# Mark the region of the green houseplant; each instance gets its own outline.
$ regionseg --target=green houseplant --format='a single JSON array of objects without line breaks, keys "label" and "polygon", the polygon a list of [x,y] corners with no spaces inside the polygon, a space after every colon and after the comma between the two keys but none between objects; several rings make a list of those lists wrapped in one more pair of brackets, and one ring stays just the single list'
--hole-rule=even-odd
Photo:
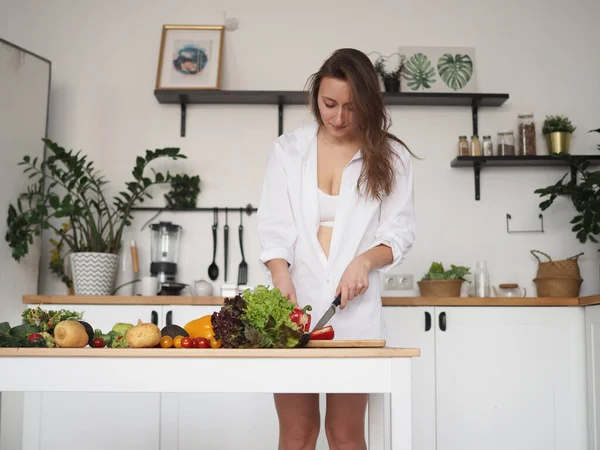
[{"label": "green houseplant", "polygon": [[446,270],[441,262],[433,262],[428,271],[418,283],[421,296],[428,297],[435,296],[440,297],[459,297],[462,284],[466,280],[464,276],[470,273],[469,267],[451,265],[450,269]]},{"label": "green houseplant", "polygon": [[198,195],[200,192],[200,179],[198,175],[192,176],[185,174],[178,174],[173,176],[170,183],[172,188],[164,196],[168,209],[174,209],[178,210],[195,208]]},{"label": "green houseplant", "polygon": [[[155,172],[151,179],[145,172],[149,164],[160,158],[180,159],[185,157],[178,148],[166,148],[146,151],[145,156],[138,156],[132,173],[133,179],[126,183],[126,188],[109,201],[105,193],[106,179],[88,158],[80,152],[68,151],[49,139],[43,139],[49,152],[43,163],[26,155],[19,164],[32,181],[26,192],[21,194],[15,204],[9,204],[5,239],[12,250],[12,256],[17,261],[26,256],[36,236],[40,236],[43,230],[53,230],[57,238],[51,240],[52,244],[50,270],[55,273],[70,287],[73,281],[76,295],[108,295],[112,293],[118,264],[118,257],[125,228],[131,225],[131,210],[137,203],[151,197],[148,191],[153,185],[170,182],[172,178],[170,173]],[[66,273],[64,259],[68,254],[71,265],[73,280]]]},{"label": "green houseplant", "polygon": [[[399,92],[402,74],[405,68],[406,60],[405,56],[397,55],[401,57],[398,64],[392,71],[386,69],[386,61],[390,58],[379,55],[374,65],[375,70],[382,78],[386,92]],[[398,54],[393,54],[392,56]]]},{"label": "green houseplant", "polygon": [[545,138],[549,154],[569,153],[570,149],[570,141],[572,133],[574,132],[576,128],[571,122],[569,118],[563,115],[547,115],[542,126],[542,132]]},{"label": "green houseplant", "polygon": [[[589,171],[590,162],[583,157],[579,157],[566,153],[562,153],[553,156],[565,160],[574,176],[565,181],[569,173],[567,173],[553,185],[533,191],[542,198],[548,197],[538,205],[542,211],[548,209],[558,197],[566,197],[570,199],[577,212],[570,223],[573,225],[572,229],[580,243],[585,243],[588,239],[596,244],[599,240],[595,237],[600,233],[600,171]],[[589,131],[600,133],[600,128]],[[600,150],[600,144],[597,149]]]}]

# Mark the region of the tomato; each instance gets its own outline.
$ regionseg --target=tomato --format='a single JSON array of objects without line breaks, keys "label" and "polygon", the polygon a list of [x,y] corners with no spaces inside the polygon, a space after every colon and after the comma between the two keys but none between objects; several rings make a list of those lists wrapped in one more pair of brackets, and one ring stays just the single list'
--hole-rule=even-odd
[{"label": "tomato", "polygon": [[181,340],[181,346],[184,348],[192,348],[193,346],[193,342],[191,338],[187,337],[183,337]]},{"label": "tomato", "polygon": [[34,334],[30,334],[27,339],[32,342],[34,342],[39,339],[44,340],[44,338],[41,334],[37,333],[32,333]]},{"label": "tomato", "polygon": [[216,340],[213,336],[210,340],[210,347],[213,348],[221,348],[222,346],[222,341],[220,340]]},{"label": "tomato", "polygon": [[183,336],[177,336],[173,339],[174,347],[177,348],[182,348],[182,342]]},{"label": "tomato", "polygon": [[92,347],[95,348],[103,348],[105,344],[103,338],[97,337],[99,338],[94,338],[92,342]]},{"label": "tomato", "polygon": [[210,341],[207,339],[200,337],[201,338],[194,339],[194,347],[197,348],[210,348]]},{"label": "tomato", "polygon": [[333,327],[329,325],[329,326],[324,327],[317,330],[314,330],[311,334],[310,339],[313,340],[331,340],[334,338],[335,334]]},{"label": "tomato", "polygon": [[160,347],[165,348],[171,348],[173,345],[173,338],[170,338],[172,337],[167,335],[160,338]]}]

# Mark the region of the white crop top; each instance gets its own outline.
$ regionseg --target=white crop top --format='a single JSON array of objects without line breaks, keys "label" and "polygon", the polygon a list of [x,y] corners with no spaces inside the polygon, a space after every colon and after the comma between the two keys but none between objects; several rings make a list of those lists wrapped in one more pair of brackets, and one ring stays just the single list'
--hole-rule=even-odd
[{"label": "white crop top", "polygon": [[323,226],[333,227],[336,214],[338,206],[339,196],[335,196],[329,195],[321,191],[321,189],[318,189],[319,212],[320,214],[320,224]]}]

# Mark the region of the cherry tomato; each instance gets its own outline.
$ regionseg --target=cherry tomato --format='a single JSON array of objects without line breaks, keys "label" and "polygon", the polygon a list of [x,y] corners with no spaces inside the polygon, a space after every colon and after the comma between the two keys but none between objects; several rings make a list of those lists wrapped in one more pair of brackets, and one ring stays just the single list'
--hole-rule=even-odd
[{"label": "cherry tomato", "polygon": [[194,347],[197,348],[210,348],[210,344],[209,340],[201,337],[199,338],[194,339]]},{"label": "cherry tomato", "polygon": [[173,338],[170,336],[166,335],[166,336],[161,337],[160,342],[160,347],[163,348],[171,348],[173,345]]},{"label": "cherry tomato", "polygon": [[30,334],[27,339],[30,341],[34,342],[39,339],[44,340],[44,338],[41,334],[37,333],[32,333],[34,334]]},{"label": "cherry tomato", "polygon": [[184,348],[191,348],[193,347],[193,343],[191,338],[187,337],[183,337],[181,340],[181,346]]},{"label": "cherry tomato", "polygon": [[174,347],[177,348],[182,348],[182,342],[183,336],[177,336],[173,339]]},{"label": "cherry tomato", "polygon": [[222,341],[220,340],[216,340],[213,336],[210,340],[210,347],[213,348],[221,348],[222,346]]},{"label": "cherry tomato", "polygon": [[93,339],[92,343],[92,347],[97,348],[103,348],[105,344],[103,338],[98,337],[98,338]]}]

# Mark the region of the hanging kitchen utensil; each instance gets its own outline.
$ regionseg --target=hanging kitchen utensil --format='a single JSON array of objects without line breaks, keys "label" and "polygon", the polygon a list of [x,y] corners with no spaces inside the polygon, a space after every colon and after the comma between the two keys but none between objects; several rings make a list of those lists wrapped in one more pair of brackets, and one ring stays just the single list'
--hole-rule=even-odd
[{"label": "hanging kitchen utensil", "polygon": [[218,278],[219,273],[219,269],[216,263],[216,250],[217,238],[218,216],[218,209],[214,207],[214,222],[212,227],[213,243],[213,260],[211,264],[208,269],[208,274],[210,279],[214,281]]},{"label": "hanging kitchen utensil", "polygon": [[225,208],[226,222],[225,226],[224,227],[224,281],[227,282],[228,260],[228,239],[229,235],[228,216],[228,208]]},{"label": "hanging kitchen utensil", "polygon": [[243,286],[247,284],[248,266],[245,260],[243,248],[243,226],[242,221],[243,215],[243,211],[240,207],[240,214],[239,237],[239,242],[242,259],[241,263],[239,264],[238,275],[238,280],[237,282],[238,286]]}]

